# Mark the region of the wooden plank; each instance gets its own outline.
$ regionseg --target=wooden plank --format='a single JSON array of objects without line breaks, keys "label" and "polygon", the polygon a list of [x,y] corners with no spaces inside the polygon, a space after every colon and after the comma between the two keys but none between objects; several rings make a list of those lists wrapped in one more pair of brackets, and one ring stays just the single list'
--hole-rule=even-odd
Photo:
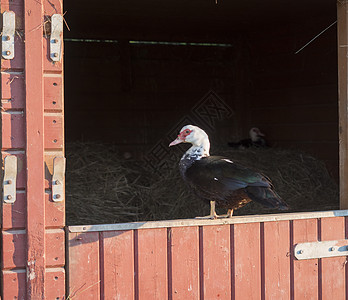
[{"label": "wooden plank", "polygon": [[169,291],[168,299],[190,299],[195,300],[200,298],[199,273],[199,235],[198,226],[194,226],[192,227],[187,227],[171,228],[169,232],[169,242],[170,240],[168,255],[169,265],[170,267],[168,276],[170,288]]},{"label": "wooden plank", "polygon": [[102,250],[103,262],[101,278],[103,277],[101,298],[106,299],[134,299],[134,246],[133,239],[134,241],[133,230],[127,231],[111,231],[102,233],[102,241],[103,245]]},{"label": "wooden plank", "polygon": [[200,249],[203,260],[203,269],[200,271],[203,272],[203,276],[204,298],[209,299],[231,299],[231,273],[230,250],[230,225],[222,225],[220,226],[211,226],[202,228],[202,249]]},{"label": "wooden plank", "polygon": [[289,220],[318,219],[316,218],[333,218],[339,216],[341,217],[348,216],[348,210],[334,210],[332,211],[325,211],[293,213],[273,214],[256,215],[234,216],[233,218],[225,219],[206,220],[204,219],[183,219],[173,220],[155,221],[133,222],[129,223],[109,224],[90,225],[78,226],[69,226],[68,228],[69,232],[84,232],[103,231],[126,230],[143,229],[156,228],[179,227],[194,226],[192,227],[203,226],[207,226],[229,224],[242,224],[266,222],[273,222]]},{"label": "wooden plank", "polygon": [[9,231],[2,231],[2,243],[4,246],[2,253],[2,269],[20,268],[24,268],[26,265],[26,259],[25,255],[26,251],[26,238],[24,230],[13,230]]},{"label": "wooden plank", "polygon": [[100,280],[99,257],[99,232],[94,232],[92,233],[73,233],[69,234],[69,272],[68,293],[70,297],[77,300],[79,299],[84,300],[84,299],[99,300],[100,298]]},{"label": "wooden plank", "polygon": [[[294,299],[319,299],[318,290],[319,270],[318,266],[319,262],[318,259],[304,260],[296,260],[292,255],[292,287],[293,293],[292,295]],[[299,243],[308,242],[312,242],[317,241],[317,231],[318,233],[317,220],[315,219],[311,219],[307,220],[294,220],[292,224],[292,236],[292,244],[295,245]]]},{"label": "wooden plank", "polygon": [[25,86],[24,78],[23,74],[18,74],[2,73],[1,76],[2,87],[1,90],[1,97],[2,105],[3,109],[24,109],[25,103]]},{"label": "wooden plank", "polygon": [[23,113],[17,112],[5,113],[7,112],[2,112],[2,148],[5,149],[14,148],[21,149],[25,147],[25,119]]},{"label": "wooden plank", "polygon": [[64,140],[63,131],[64,133],[63,124],[63,118],[62,116],[58,114],[59,115],[45,115],[44,120],[45,135],[45,139],[44,143],[46,149],[62,149],[64,144]]},{"label": "wooden plank", "polygon": [[[322,299],[346,299],[346,292],[345,287],[346,277],[346,272],[345,268],[346,262],[347,257],[335,257],[331,258],[321,258],[321,291]],[[331,240],[337,240],[345,238],[345,219],[341,217],[330,219],[321,219],[320,237],[322,241]]]},{"label": "wooden plank", "polygon": [[25,295],[26,293],[26,276],[25,269],[16,269],[18,270],[10,271],[2,271],[2,275],[3,287],[7,287],[2,290],[3,294],[3,299],[26,299]]},{"label": "wooden plank", "polygon": [[63,266],[65,265],[65,234],[64,229],[50,229],[46,230],[46,266],[52,267]]},{"label": "wooden plank", "polygon": [[66,299],[65,296],[65,272],[64,268],[47,268],[46,271],[46,282],[45,295],[45,299],[50,299],[61,300]]},{"label": "wooden plank", "polygon": [[[26,266],[25,252],[26,250],[26,238],[24,230],[11,230],[9,231],[3,231],[2,238],[3,244],[5,245],[2,256],[3,264],[4,269],[18,268],[22,268]],[[46,266],[63,266],[65,262],[64,247],[65,249],[64,236],[64,229],[54,229],[46,231]]]},{"label": "wooden plank", "polygon": [[63,105],[63,99],[62,95],[63,91],[62,86],[62,79],[59,75],[59,77],[44,77],[44,105],[45,111],[62,111]]},{"label": "wooden plank", "polygon": [[27,287],[26,294],[29,299],[43,299],[45,296],[45,266],[46,262],[45,247],[45,208],[44,185],[44,169],[43,165],[44,157],[44,130],[43,109],[44,105],[43,88],[43,51],[42,34],[43,8],[41,2],[28,0],[24,0],[25,42],[25,70],[26,92],[26,105],[25,109],[26,125],[26,146],[27,180],[26,188],[27,196],[27,269]]},{"label": "wooden plank", "polygon": [[11,204],[3,203],[2,206],[2,228],[4,229],[17,228],[25,228],[26,222],[25,218],[24,218],[26,211],[26,197],[25,193],[18,193],[18,191],[16,195],[16,199],[15,203]]},{"label": "wooden plank", "polygon": [[348,121],[347,123],[348,115],[347,111],[348,99],[348,87],[347,83],[348,79],[348,59],[347,57],[348,53],[347,49],[348,39],[348,33],[347,29],[348,25],[348,2],[338,2],[337,7],[337,16],[338,24],[337,22],[338,34],[337,36],[338,40],[338,77],[339,99],[338,103],[339,107],[339,147],[340,183],[340,209],[348,209],[348,135]]},{"label": "wooden plank", "polygon": [[265,299],[272,299],[276,300],[281,299],[290,299],[290,258],[291,254],[289,221],[281,221],[279,222],[264,222],[264,269]]},{"label": "wooden plank", "polygon": [[46,226],[51,228],[56,227],[63,227],[65,223],[65,203],[63,202],[54,202],[52,199],[52,195],[47,193],[45,193],[45,212]]},{"label": "wooden plank", "polygon": [[158,229],[142,230],[138,232],[138,251],[137,255],[138,259],[138,279],[139,283],[138,287],[139,289],[138,293],[139,299],[156,299],[160,300],[166,298],[168,293],[167,282],[167,230],[163,227]]},{"label": "wooden plank", "polygon": [[232,279],[232,299],[253,299],[257,300],[261,299],[261,265],[260,242],[260,223],[254,223],[252,224],[237,224],[233,225],[233,239],[232,243],[234,251],[233,256],[234,259],[232,263],[234,267],[234,273]]}]

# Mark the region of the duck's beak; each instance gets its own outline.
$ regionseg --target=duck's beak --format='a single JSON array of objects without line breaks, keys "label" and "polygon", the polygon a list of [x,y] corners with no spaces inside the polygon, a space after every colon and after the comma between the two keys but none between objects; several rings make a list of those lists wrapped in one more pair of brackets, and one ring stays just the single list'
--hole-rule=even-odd
[{"label": "duck's beak", "polygon": [[178,137],[168,145],[170,146],[168,147],[176,145],[185,141],[179,136]]}]

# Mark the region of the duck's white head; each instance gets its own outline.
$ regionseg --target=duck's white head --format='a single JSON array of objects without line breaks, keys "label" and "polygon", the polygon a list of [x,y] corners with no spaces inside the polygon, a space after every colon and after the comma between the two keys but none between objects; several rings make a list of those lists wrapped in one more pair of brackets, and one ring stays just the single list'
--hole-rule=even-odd
[{"label": "duck's white head", "polygon": [[265,136],[266,135],[262,133],[258,128],[254,127],[250,129],[249,134],[252,141],[255,142],[259,141],[261,138]]},{"label": "duck's white head", "polygon": [[192,150],[191,151],[196,148],[201,148],[203,156],[209,156],[210,145],[209,138],[205,131],[198,127],[193,125],[186,125],[181,129],[179,134],[177,138],[169,144],[169,146],[178,145],[176,144],[183,143],[191,143],[193,146],[188,151]]}]

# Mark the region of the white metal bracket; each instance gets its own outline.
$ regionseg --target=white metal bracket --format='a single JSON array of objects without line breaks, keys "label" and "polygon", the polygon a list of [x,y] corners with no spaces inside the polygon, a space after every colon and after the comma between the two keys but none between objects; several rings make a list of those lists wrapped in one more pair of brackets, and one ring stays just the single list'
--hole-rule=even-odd
[{"label": "white metal bracket", "polygon": [[50,56],[51,60],[57,62],[61,60],[62,52],[62,43],[63,23],[63,18],[61,14],[53,14],[51,18],[51,25],[50,46]]},{"label": "white metal bracket", "polygon": [[345,240],[323,241],[314,242],[302,243],[297,244],[294,249],[294,253],[295,257],[299,260],[308,259],[313,259],[329,257],[344,256],[348,256],[348,241],[346,238]]},{"label": "white metal bracket", "polygon": [[63,157],[55,157],[53,161],[53,166],[52,187],[52,200],[55,202],[59,202],[64,201],[64,195],[65,195],[64,191],[65,173],[66,163],[66,159]]},{"label": "white metal bracket", "polygon": [[9,155],[4,158],[4,166],[3,187],[3,202],[8,203],[13,204],[16,200],[16,189],[17,167],[17,157],[13,155]]},{"label": "white metal bracket", "polygon": [[15,13],[12,11],[5,11],[3,14],[3,20],[2,41],[2,57],[5,59],[13,59],[14,57],[14,47],[15,25]]}]

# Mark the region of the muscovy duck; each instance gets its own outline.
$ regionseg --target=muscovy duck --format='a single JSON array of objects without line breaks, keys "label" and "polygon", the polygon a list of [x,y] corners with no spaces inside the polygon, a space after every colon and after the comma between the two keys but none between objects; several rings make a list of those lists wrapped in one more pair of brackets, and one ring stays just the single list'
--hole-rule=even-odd
[{"label": "muscovy duck", "polygon": [[252,147],[266,147],[268,146],[266,141],[264,137],[265,137],[265,133],[264,135],[258,128],[254,127],[250,129],[249,134],[250,138],[241,140],[238,142],[229,142],[228,144],[230,147],[242,149]]},{"label": "muscovy duck", "polygon": [[171,146],[181,143],[191,143],[192,145],[181,158],[179,165],[181,174],[183,178],[193,190],[198,197],[205,201],[210,201],[210,215],[202,218],[209,218],[214,219],[220,217],[215,213],[215,203],[220,207],[228,209],[227,215],[219,216],[222,217],[232,217],[233,210],[237,209],[252,201],[260,203],[265,206],[282,210],[288,209],[288,205],[284,202],[274,190],[273,186],[269,178],[260,173],[222,156],[209,156],[210,144],[208,136],[205,131],[196,126],[190,125],[186,125],[181,130],[177,138],[168,145]]}]

